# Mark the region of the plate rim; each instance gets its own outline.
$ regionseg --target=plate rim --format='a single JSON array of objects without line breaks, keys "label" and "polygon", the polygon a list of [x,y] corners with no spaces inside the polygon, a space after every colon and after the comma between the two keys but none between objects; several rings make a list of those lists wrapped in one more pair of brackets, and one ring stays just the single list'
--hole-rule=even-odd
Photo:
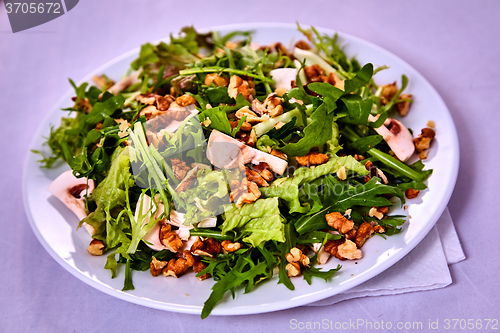
[{"label": "plate rim", "polygon": [[[319,32],[331,34],[337,33],[341,38],[368,46],[390,57],[395,58],[413,71],[417,78],[427,86],[436,99],[447,112],[443,114],[453,126],[449,134],[453,145],[450,178],[450,182],[442,199],[430,218],[433,222],[427,224],[423,230],[407,242],[404,249],[396,252],[391,258],[364,272],[355,279],[351,279],[336,287],[335,292],[325,296],[320,293],[306,295],[291,302],[280,302],[247,307],[243,306],[236,308],[221,308],[215,307],[210,315],[242,315],[264,313],[287,309],[305,305],[333,296],[359,285],[380,274],[398,262],[415,248],[428,234],[446,208],[456,185],[459,169],[460,153],[457,129],[449,109],[442,98],[432,84],[418,71],[411,65],[397,55],[365,39],[341,31],[319,27],[315,27]],[[106,284],[86,276],[56,253],[42,235],[36,224],[31,211],[27,194],[28,166],[30,162],[31,151],[36,145],[45,129],[44,126],[39,126],[35,132],[24,160],[22,176],[22,192],[24,208],[32,230],[39,241],[52,258],[66,270],[83,282],[102,292],[125,301],[144,306],[173,312],[193,314],[201,314],[201,307],[162,302],[146,298],[142,298],[114,288]],[[285,23],[253,22],[224,25],[196,29],[201,32],[210,31],[270,29],[285,29],[296,30],[297,25]],[[105,69],[139,52],[140,46],[111,59],[82,78],[78,83],[89,82],[94,74],[103,73]],[[56,109],[66,101],[73,90],[69,90],[51,107],[40,124],[47,124]],[[156,43],[170,39],[166,37],[149,43]],[[305,28],[311,27],[308,25],[300,25]]]}]

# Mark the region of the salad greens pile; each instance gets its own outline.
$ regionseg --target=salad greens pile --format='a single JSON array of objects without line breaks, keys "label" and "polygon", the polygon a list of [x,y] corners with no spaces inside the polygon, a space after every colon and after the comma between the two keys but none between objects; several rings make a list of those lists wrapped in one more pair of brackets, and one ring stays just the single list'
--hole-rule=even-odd
[{"label": "salad greens pile", "polygon": [[[198,257],[203,265],[197,276],[211,275],[216,282],[202,312],[202,319],[207,316],[229,290],[232,294],[242,285],[248,293],[258,284],[278,274],[280,284],[294,290],[292,280],[287,272],[287,255],[296,246],[308,255],[310,264],[301,267],[301,275],[310,285],[313,276],[329,280],[342,266],[327,270],[318,268],[318,248],[347,237],[327,223],[326,215],[338,212],[354,222],[354,231],[364,222],[383,227],[377,233],[383,237],[398,233],[406,220],[404,216],[374,215],[370,209],[404,204],[406,189],[421,190],[427,188],[424,182],[431,172],[419,161],[410,165],[396,158],[385,140],[375,130],[396,112],[397,104],[405,101],[399,97],[409,82],[404,75],[397,93],[387,100],[372,76],[385,67],[374,68],[372,64],[362,64],[346,55],[338,37],[320,34],[315,28],[305,29],[298,27],[308,41],[301,41],[302,47],[289,50],[279,43],[255,48],[250,31],[236,31],[222,36],[215,32],[201,34],[191,27],[184,28],[179,36],[156,45],[144,44],[126,76],[129,82],[118,91],[110,87],[115,83],[105,76],[99,77],[101,85],[71,84],[75,90],[74,105],[64,110],[71,112],[57,128],[52,128],[47,141],[52,155],[43,157],[41,163],[49,169],[62,159],[73,171],[74,177],[92,179],[97,187],[86,199],[87,215],[79,224],[88,223],[95,231],[92,238],[103,242],[107,255],[106,268],[116,277],[118,265],[125,265],[125,290],[133,289],[132,270],[149,270],[153,259],[167,263],[183,254],[165,248],[157,249],[145,237],[158,224],[164,225],[174,210],[184,214],[184,225],[171,225],[174,231],[189,227],[189,236],[241,244],[239,250]],[[285,157],[287,164],[286,173],[273,172],[273,178],[258,188],[258,198],[237,204],[232,184],[242,184],[246,167],[226,168],[214,167],[207,152],[210,148],[209,137],[216,132],[267,155]],[[296,69],[291,86],[283,91],[276,88],[275,69]],[[273,98],[279,98],[281,112],[271,117],[260,107]],[[298,164],[296,158],[311,155],[328,156],[323,163]],[[170,113],[175,102],[179,117],[165,121],[162,117]],[[177,190],[188,178],[192,184],[183,191]],[[176,131],[163,130],[175,121]],[[216,222],[207,225],[200,222],[211,218]],[[248,170],[260,166],[245,162]],[[187,173],[179,177],[179,164]],[[237,117],[239,110],[246,116]],[[146,201],[145,196],[155,200]]]}]

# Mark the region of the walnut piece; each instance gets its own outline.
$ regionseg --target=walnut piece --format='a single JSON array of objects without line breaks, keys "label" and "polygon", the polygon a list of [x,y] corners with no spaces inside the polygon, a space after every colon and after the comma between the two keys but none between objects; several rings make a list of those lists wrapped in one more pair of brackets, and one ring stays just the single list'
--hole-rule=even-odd
[{"label": "walnut piece", "polygon": [[195,98],[188,94],[184,94],[176,99],[175,101],[179,106],[184,107],[189,105],[196,104],[196,102]]},{"label": "walnut piece", "polygon": [[351,220],[349,220],[340,213],[338,212],[334,212],[326,215],[326,220],[328,224],[328,225],[337,230],[342,234],[344,234],[348,232],[353,229],[355,223]]},{"label": "walnut piece", "polygon": [[345,166],[342,166],[337,172],[337,177],[341,180],[345,180],[347,178],[347,174]]},{"label": "walnut piece", "polygon": [[225,77],[217,75],[218,74],[212,73],[206,75],[204,82],[205,85],[210,86],[212,83],[219,87],[223,87],[228,86],[229,82],[229,79]]},{"label": "walnut piece", "polygon": [[412,96],[413,95],[404,93],[399,96],[399,98],[407,101],[402,101],[397,103],[396,105],[399,115],[403,117],[407,115],[409,111],[410,107],[410,101],[412,98]]},{"label": "walnut piece", "polygon": [[165,261],[161,261],[157,260],[153,255],[150,265],[150,274],[154,277],[159,276],[162,272],[163,268],[169,263]]},{"label": "walnut piece", "polygon": [[310,152],[304,156],[296,156],[295,158],[298,164],[302,165],[303,166],[320,165],[327,162],[329,160],[329,156],[326,154],[311,152]]},{"label": "walnut piece", "polygon": [[171,259],[168,263],[166,267],[162,271],[164,276],[173,276],[177,278],[181,276],[186,273],[189,267],[187,263],[187,260],[183,258],[180,258],[176,259]]},{"label": "walnut piece", "polygon": [[270,185],[269,184],[258,172],[248,168],[245,168],[246,176],[248,180],[249,181],[253,182],[259,186],[260,187],[267,187]]},{"label": "walnut piece", "polygon": [[356,245],[359,250],[364,244],[368,238],[372,235],[374,231],[374,227],[369,223],[367,222],[363,222],[359,227],[356,233],[355,242]]},{"label": "walnut piece", "polygon": [[240,249],[242,245],[241,243],[237,242],[232,242],[228,240],[223,240],[221,243],[221,245],[223,249],[226,253],[231,253],[236,251]]},{"label": "walnut piece", "polygon": [[416,198],[419,194],[420,190],[410,189],[409,189],[405,191],[405,195],[408,199],[412,199]]},{"label": "walnut piece", "polygon": [[362,254],[361,250],[358,249],[355,243],[350,240],[346,239],[345,242],[338,246],[337,250],[338,255],[346,259],[351,260],[360,259],[362,258]]},{"label": "walnut piece", "polygon": [[300,40],[295,43],[294,47],[304,50],[310,50],[311,48],[308,42],[303,40]]},{"label": "walnut piece", "polygon": [[430,145],[436,134],[434,130],[432,128],[426,127],[421,130],[421,134],[416,138],[413,140],[415,147],[416,151],[420,153],[420,158],[424,160],[427,156],[427,151],[430,147]]},{"label": "walnut piece", "polygon": [[283,108],[281,104],[283,99],[276,94],[278,93],[272,93],[267,96],[265,100],[261,103],[256,99],[252,101],[252,110],[258,114],[262,116],[267,114],[271,117],[275,117],[283,114]]},{"label": "walnut piece", "polygon": [[183,245],[183,243],[177,233],[171,230],[171,225],[166,223],[165,223],[161,226],[159,235],[161,243],[170,251],[176,253]]},{"label": "walnut piece", "polygon": [[174,176],[179,180],[181,180],[185,178],[187,173],[192,169],[188,166],[187,166],[185,161],[182,161],[178,158],[173,158],[175,159],[171,159],[172,167],[173,173],[174,171]]},{"label": "walnut piece", "polygon": [[163,96],[156,94],[149,93],[147,94],[140,94],[135,97],[135,100],[143,104],[144,104],[155,107],[158,111],[166,111],[170,106],[170,105],[173,101],[173,97],[169,95]]},{"label": "walnut piece", "polygon": [[244,177],[241,181],[235,180],[231,180],[231,187],[230,200],[236,203],[236,207],[240,207],[245,203],[250,203],[256,201],[261,195],[260,191],[257,184]]},{"label": "walnut piece", "polygon": [[374,231],[377,233],[381,234],[385,232],[385,228],[383,226],[379,225],[375,225],[374,227]]},{"label": "walnut piece", "polygon": [[87,249],[88,253],[95,256],[99,256],[104,254],[105,248],[103,241],[95,239],[92,239]]},{"label": "walnut piece", "polygon": [[220,254],[222,252],[222,248],[221,243],[212,238],[207,238],[203,240],[199,237],[198,237],[191,247],[190,251],[193,254],[201,256],[207,256],[212,257],[216,254]]},{"label": "walnut piece", "polygon": [[384,214],[379,211],[378,211],[377,207],[372,207],[369,211],[369,216],[372,217],[376,217],[378,219],[382,219],[384,216]]},{"label": "walnut piece", "polygon": [[271,149],[273,150],[269,153],[272,155],[280,158],[286,161],[288,160],[288,156],[286,154],[279,151],[275,149]]},{"label": "walnut piece", "polygon": [[291,263],[299,263],[299,265],[301,265],[305,267],[309,267],[310,260],[299,248],[295,247],[293,247],[290,251],[285,257],[288,262]]},{"label": "walnut piece", "polygon": [[300,275],[301,271],[300,264],[297,262],[291,262],[293,263],[288,263],[285,268],[288,276],[291,277],[295,277]]},{"label": "walnut piece", "polygon": [[398,89],[396,83],[396,82],[382,86],[380,100],[383,105],[387,105],[396,95],[398,93]]},{"label": "walnut piece", "polygon": [[251,81],[247,81],[233,74],[230,78],[228,89],[228,95],[232,98],[236,99],[240,92],[249,102],[253,102],[253,96],[256,92],[255,89],[255,84]]}]

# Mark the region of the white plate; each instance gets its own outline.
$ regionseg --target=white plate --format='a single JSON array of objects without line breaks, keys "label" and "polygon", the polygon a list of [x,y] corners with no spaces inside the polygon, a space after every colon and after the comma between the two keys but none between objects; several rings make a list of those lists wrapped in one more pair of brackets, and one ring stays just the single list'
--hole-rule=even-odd
[{"label": "white plate", "polygon": [[[341,40],[349,55],[356,55],[362,64],[370,61],[376,66],[389,65],[390,69],[380,72],[375,78],[379,85],[399,81],[402,73],[410,77],[407,91],[414,95],[414,102],[404,123],[418,133],[431,119],[435,122],[437,135],[425,167],[435,169],[428,182],[428,189],[422,192],[418,198],[410,201],[410,206],[407,212],[410,218],[402,233],[387,238],[375,237],[369,240],[363,248],[364,257],[359,262],[330,260],[327,267],[335,267],[339,262],[344,266],[328,284],[320,279],[314,279],[312,285],[308,285],[302,278],[293,278],[296,291],[290,291],[283,284],[277,285],[277,278],[258,285],[251,293],[244,295],[241,290],[237,292],[234,301],[229,294],[213,309],[212,315],[234,315],[260,313],[300,306],[329,297],[351,288],[379,274],[398,261],[418,244],[432,228],[445,208],[452,193],[458,172],[459,152],[457,133],[449,112],[441,98],[429,83],[412,67],[396,56],[373,44],[349,35],[340,33]],[[108,294],[133,303],[169,311],[199,314],[211,291],[213,280],[198,281],[192,272],[180,279],[159,277],[154,279],[148,272],[133,272],[134,291],[122,292],[124,273],[122,268],[117,279],[111,279],[109,271],[104,269],[105,257],[95,257],[88,255],[86,248],[90,240],[89,235],[83,230],[75,231],[78,221],[76,217],[56,199],[50,196],[46,189],[49,185],[66,167],[48,170],[40,168],[36,161],[39,156],[29,153],[25,165],[23,183],[25,208],[32,227],[39,240],[52,257],[71,273],[86,283]],[[286,45],[291,41],[303,38],[294,26],[277,24],[248,24],[213,28],[223,33],[233,30],[255,30],[254,41],[264,45],[279,41]],[[69,91],[41,125],[31,145],[32,149],[42,150],[43,137],[48,136],[50,125],[58,125],[61,117],[61,108],[70,106],[73,92]],[[92,75],[104,73],[118,80],[138,53],[136,49],[116,59],[87,76],[83,81],[89,81]],[[320,31],[330,34],[335,32],[321,29]]]}]

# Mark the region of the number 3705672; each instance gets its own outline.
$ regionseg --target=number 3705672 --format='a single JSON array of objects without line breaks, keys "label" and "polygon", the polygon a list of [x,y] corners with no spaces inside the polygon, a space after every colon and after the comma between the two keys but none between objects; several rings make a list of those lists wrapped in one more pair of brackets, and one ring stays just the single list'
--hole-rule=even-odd
[{"label": "number 3705672", "polygon": [[7,13],[10,14],[12,13],[17,14],[35,14],[39,13],[40,14],[44,13],[49,14],[49,13],[56,14],[61,14],[61,3],[41,2],[33,3],[21,2],[9,3],[11,2],[5,4]]}]

